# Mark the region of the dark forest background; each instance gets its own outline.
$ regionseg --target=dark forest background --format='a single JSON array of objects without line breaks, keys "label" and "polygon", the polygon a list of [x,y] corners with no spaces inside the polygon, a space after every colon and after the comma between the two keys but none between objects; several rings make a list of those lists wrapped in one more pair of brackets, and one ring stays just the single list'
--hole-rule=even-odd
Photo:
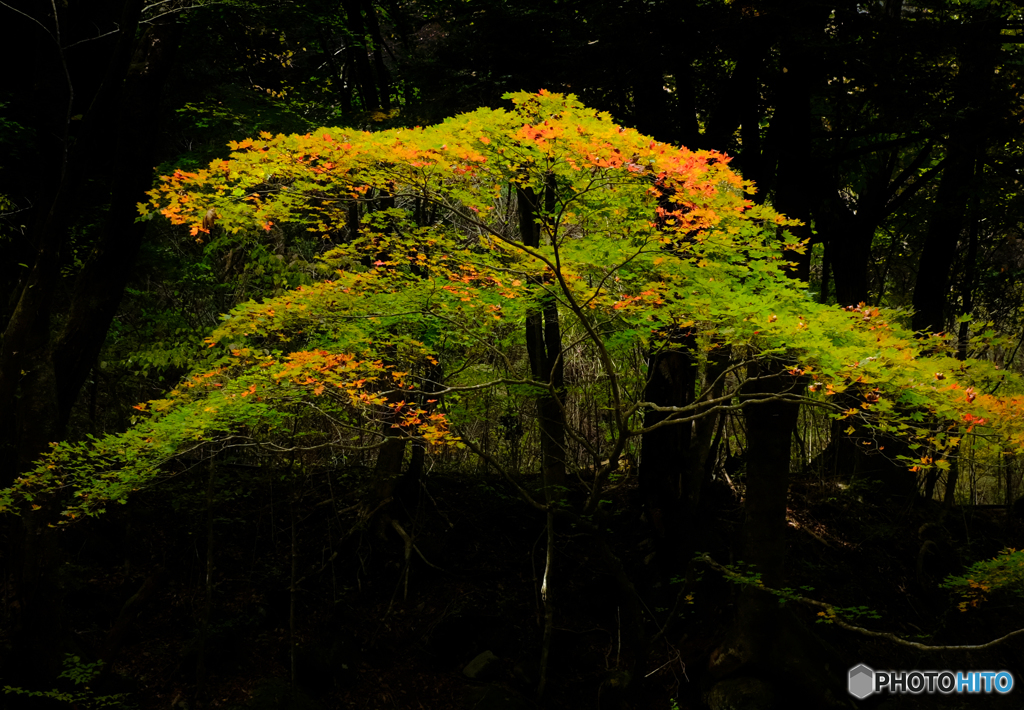
[{"label": "dark forest background", "polygon": [[[264,1],[10,0],[0,4],[0,328],[0,486],[8,486],[53,442],[126,429],[139,402],[160,396],[186,374],[221,313],[308,281],[319,247],[315,240],[194,241],[183,228],[135,217],[156,176],[226,157],[229,140],[331,126],[368,130],[428,124],[482,106],[500,107],[508,90],[565,92],[662,141],[721,151],[777,210],[806,223],[797,232],[811,244],[795,273],[821,303],[899,308],[916,332],[948,334],[957,352],[1020,371],[1024,307],[1024,5],[996,1],[872,2],[669,0]],[[141,494],[133,503],[55,534],[39,516],[4,517],[0,683],[26,690],[75,692],[74,705],[135,707],[444,708],[592,707],[723,708],[745,696],[757,709],[804,694],[813,707],[848,705],[846,670],[860,661],[878,667],[1024,670],[1022,637],[980,651],[927,652],[815,623],[813,613],[773,620],[773,648],[728,658],[736,608],[758,614],[721,575],[683,559],[701,550],[733,563],[743,526],[747,466],[758,466],[756,420],[725,416],[694,434],[682,462],[653,442],[620,463],[632,483],[618,491],[605,552],[625,562],[652,629],[643,643],[623,642],[621,582],[587,541],[567,528],[556,543],[565,569],[545,695],[537,700],[542,607],[536,592],[544,518],[523,508],[484,464],[453,453],[396,496],[395,529],[380,529],[344,500],[376,458],[329,461],[299,481],[243,462],[224,461],[216,490],[202,471]],[[832,422],[803,411],[793,422],[788,509],[786,586],[880,613],[872,628],[938,644],[983,643],[1024,625],[1019,595],[964,614],[938,581],[1006,547],[1022,547],[1020,459],[975,461],[965,452],[953,470],[915,478],[894,462],[865,459]],[[887,707],[1011,707],[1022,691],[1005,698],[917,696]],[[65,708],[73,701],[8,693],[1,702]],[[59,673],[104,662],[88,691]],[[496,405],[488,420],[497,441],[515,428]],[[465,665],[488,650],[496,657],[477,678],[467,678]],[[688,498],[678,482],[698,468],[698,496]],[[998,346],[978,345],[982,333],[1004,337]],[[678,498],[651,502],[651,485]]]}]

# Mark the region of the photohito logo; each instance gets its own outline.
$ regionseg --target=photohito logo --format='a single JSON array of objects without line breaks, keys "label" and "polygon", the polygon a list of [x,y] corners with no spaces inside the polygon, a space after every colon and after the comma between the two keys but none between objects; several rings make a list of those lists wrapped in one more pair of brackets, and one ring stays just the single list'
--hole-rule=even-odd
[{"label": "photohito logo", "polygon": [[1013,675],[1007,671],[908,671],[876,671],[862,663],[850,669],[848,677],[848,689],[851,695],[859,699],[863,699],[875,693],[903,694],[936,693],[996,693],[1005,694],[1012,690],[1014,683]]}]

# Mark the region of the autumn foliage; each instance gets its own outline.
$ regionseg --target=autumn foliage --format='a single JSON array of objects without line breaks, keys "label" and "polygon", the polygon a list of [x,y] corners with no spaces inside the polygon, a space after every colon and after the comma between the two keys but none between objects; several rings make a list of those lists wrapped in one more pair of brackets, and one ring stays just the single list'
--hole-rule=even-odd
[{"label": "autumn foliage", "polygon": [[[215,232],[314,236],[324,244],[318,282],[235,308],[206,342],[195,371],[162,399],[140,405],[136,424],[126,433],[56,447],[3,497],[4,509],[55,491],[72,492],[64,507],[68,519],[95,512],[164,476],[167,462],[205,451],[247,446],[271,456],[293,451],[370,452],[388,437],[411,440],[436,455],[452,445],[500,460],[502,451],[474,438],[477,396],[487,390],[517,411],[553,385],[531,376],[522,351],[522,325],[531,313],[555,303],[563,331],[562,361],[569,366],[562,405],[568,413],[571,469],[580,470],[628,451],[643,432],[644,357],[682,332],[691,337],[701,358],[725,356],[731,364],[727,391],[713,399],[708,389],[663,425],[742,407],[739,394],[747,363],[766,358],[781,360],[801,385],[785,397],[828,410],[855,430],[880,432],[908,441],[922,456],[906,464],[921,470],[945,465],[944,454],[966,433],[983,431],[991,447],[1020,448],[1024,442],[1018,381],[986,361],[954,361],[941,335],[918,340],[902,326],[906,314],[863,306],[844,309],[817,304],[787,273],[784,251],[802,249],[787,233],[791,221],[752,199],[755,187],[729,168],[727,155],[662,144],[581,105],[571,95],[513,93],[513,110],[481,109],[434,126],[372,133],[326,128],[304,135],[263,135],[231,144],[232,155],[201,170],[164,176],[140,210],[143,220],[160,214],[202,244]],[[535,199],[539,246],[526,246],[515,212],[516,199]]]}]

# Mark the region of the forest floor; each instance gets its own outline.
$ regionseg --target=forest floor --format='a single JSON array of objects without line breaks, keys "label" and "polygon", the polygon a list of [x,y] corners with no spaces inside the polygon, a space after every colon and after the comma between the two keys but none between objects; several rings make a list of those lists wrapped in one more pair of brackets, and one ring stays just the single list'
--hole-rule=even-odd
[{"label": "forest floor", "polygon": [[[69,652],[94,659],[125,602],[150,578],[155,591],[130,625],[109,675],[93,688],[95,693],[129,692],[127,707],[166,709],[199,707],[307,710],[342,708],[504,708],[701,708],[713,682],[707,661],[728,632],[738,588],[707,567],[690,587],[679,623],[655,645],[642,667],[635,663],[615,582],[588,536],[565,527],[559,531],[550,581],[556,617],[544,703],[535,702],[543,616],[539,588],[544,562],[544,517],[520,503],[500,481],[490,476],[429,476],[421,489],[396,501],[395,516],[416,545],[407,562],[403,540],[392,530],[358,530],[356,509],[346,510],[343,479],[298,490],[268,481],[248,489],[239,473],[237,489],[228,484],[213,513],[215,573],[204,642],[207,519],[200,506],[205,484],[182,484],[173,496],[148,494],[102,518],[67,529],[62,543],[69,560],[63,573]],[[936,504],[878,502],[814,479],[794,482],[790,496],[787,586],[841,607],[865,606],[881,616],[862,625],[931,644],[978,644],[1024,626],[1024,611],[1018,599],[996,597],[964,613],[936,582],[961,564],[1024,545],[1024,524],[998,509],[944,511]],[[846,665],[835,670],[839,683],[858,662],[880,670],[1009,670],[1024,683],[1024,638],[981,651],[923,652],[817,622],[815,609],[793,606],[794,617],[812,628]],[[626,485],[609,504],[613,547],[646,597],[665,601],[646,613],[663,620],[677,588],[661,589],[649,558],[649,531],[639,514],[634,485]],[[743,516],[740,502],[723,485],[706,495],[697,548],[726,564]],[[1006,696],[905,696],[897,701],[876,695],[856,706],[896,708],[1021,708],[1022,686]],[[496,657],[475,680],[462,672],[472,660],[488,650]]]}]

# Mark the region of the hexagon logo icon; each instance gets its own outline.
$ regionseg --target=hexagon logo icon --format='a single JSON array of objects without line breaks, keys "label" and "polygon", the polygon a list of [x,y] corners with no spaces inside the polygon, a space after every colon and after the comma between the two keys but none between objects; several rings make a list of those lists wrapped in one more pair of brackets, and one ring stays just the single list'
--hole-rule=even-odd
[{"label": "hexagon logo icon", "polygon": [[850,669],[848,679],[848,689],[850,694],[859,699],[863,699],[873,693],[873,684],[874,670],[864,664],[860,664]]}]

